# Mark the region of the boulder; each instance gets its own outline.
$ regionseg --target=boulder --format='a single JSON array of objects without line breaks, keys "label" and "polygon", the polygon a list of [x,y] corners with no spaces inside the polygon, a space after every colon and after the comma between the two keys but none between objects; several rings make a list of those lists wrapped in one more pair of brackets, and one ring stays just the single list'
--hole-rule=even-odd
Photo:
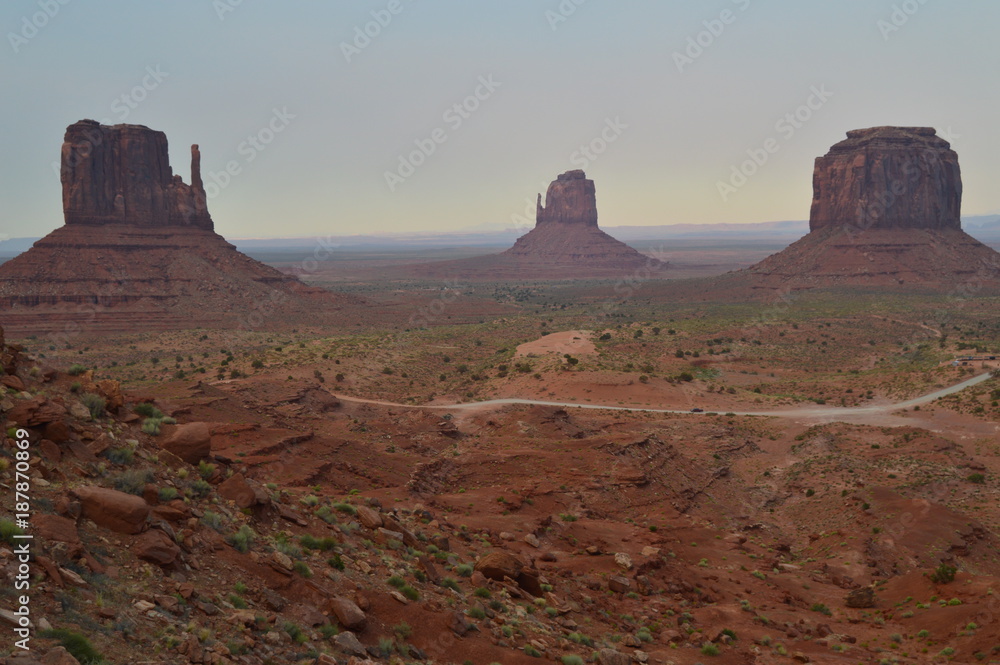
[{"label": "boulder", "polygon": [[367,528],[375,530],[383,526],[383,520],[379,513],[375,510],[366,506],[356,506],[358,520]]},{"label": "boulder", "polygon": [[180,548],[173,539],[160,529],[152,529],[138,537],[133,545],[132,550],[139,559],[150,562],[162,567],[169,566],[176,562],[181,552]]},{"label": "boulder", "polygon": [[351,656],[366,656],[367,652],[364,646],[359,641],[354,633],[350,631],[345,631],[334,636],[333,640],[342,651]]},{"label": "boulder", "polygon": [[597,654],[597,662],[601,665],[630,665],[632,662],[632,658],[627,654],[611,649],[606,648],[598,651]]},{"label": "boulder", "polygon": [[503,581],[505,577],[515,580],[524,568],[524,564],[515,555],[502,551],[493,551],[480,558],[474,566],[474,570],[482,573],[486,578],[497,581]]},{"label": "boulder", "polygon": [[873,588],[869,587],[859,588],[848,593],[845,600],[847,608],[867,609],[875,607],[877,599]]},{"label": "boulder", "polygon": [[233,501],[240,509],[251,507],[257,503],[257,494],[241,473],[236,473],[216,487],[220,495],[224,498]]},{"label": "boulder", "polygon": [[211,435],[208,425],[203,422],[195,422],[177,426],[169,435],[160,446],[164,449],[190,464],[197,464],[208,457],[211,453]]},{"label": "boulder", "polygon": [[356,603],[349,599],[341,597],[336,597],[330,600],[330,608],[340,625],[352,631],[359,631],[364,629],[367,622],[367,618],[365,614]]},{"label": "boulder", "polygon": [[75,545],[81,543],[75,521],[57,515],[47,514],[39,514],[32,518],[31,526],[34,533],[41,539]]},{"label": "boulder", "polygon": [[142,498],[111,489],[89,486],[75,488],[71,493],[81,502],[83,517],[90,519],[100,526],[121,533],[132,534],[139,533],[145,524],[150,508]]}]

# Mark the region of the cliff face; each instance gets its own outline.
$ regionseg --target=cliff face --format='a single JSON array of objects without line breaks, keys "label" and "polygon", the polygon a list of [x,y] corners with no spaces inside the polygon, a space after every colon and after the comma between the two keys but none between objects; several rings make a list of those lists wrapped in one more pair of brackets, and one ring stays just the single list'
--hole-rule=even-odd
[{"label": "cliff face", "polygon": [[594,181],[586,178],[584,171],[576,170],[563,173],[549,185],[546,195],[546,206],[542,205],[541,194],[538,198],[536,218],[536,225],[548,223],[571,223],[597,227],[596,195]]},{"label": "cliff face", "polygon": [[61,167],[65,224],[35,243],[30,250],[0,265],[0,306],[6,327],[21,334],[49,333],[53,334],[202,327],[269,327],[338,308],[339,297],[306,285],[241,253],[214,230],[200,175],[200,152],[192,146],[192,184],[187,186],[169,167],[166,135],[139,125],[103,126],[85,119],[67,128]]},{"label": "cliff face", "polygon": [[932,127],[877,127],[848,131],[846,140],[839,142],[815,162],[814,187],[809,233],[782,251],[749,268],[718,278],[707,288],[724,297],[761,296],[809,289],[849,287],[958,293],[1000,290],[1000,254],[962,231],[960,221],[962,185],[957,155]]},{"label": "cliff face", "polygon": [[831,227],[848,227],[855,231],[870,229],[960,229],[961,178],[957,154],[930,127],[877,127],[848,131],[847,139],[834,145],[826,155],[816,159],[813,180],[814,195],[810,215],[810,229],[814,231]]},{"label": "cliff face", "polygon": [[192,185],[185,184],[179,175],[173,175],[169,164],[167,139],[164,133],[137,125],[105,126],[91,120],[82,120],[68,127],[62,148],[61,177],[63,192],[63,205],[66,224],[125,224],[149,227],[188,226],[212,230],[213,223],[207,209],[206,197],[200,174],[200,154],[197,145],[192,146]]}]

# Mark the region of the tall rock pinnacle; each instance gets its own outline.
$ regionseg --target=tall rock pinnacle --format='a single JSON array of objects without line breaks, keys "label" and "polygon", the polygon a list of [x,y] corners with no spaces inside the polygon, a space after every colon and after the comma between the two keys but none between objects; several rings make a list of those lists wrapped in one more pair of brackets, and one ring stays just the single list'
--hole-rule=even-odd
[{"label": "tall rock pinnacle", "polygon": [[62,148],[61,176],[65,222],[69,224],[101,225],[106,224],[124,224],[147,227],[190,226],[211,230],[213,223],[207,209],[206,197],[200,174],[200,155],[197,145],[192,146],[192,185],[185,184],[179,175],[173,175],[168,159],[168,148],[165,134],[139,125],[104,126],[93,120],[83,120],[68,126]]},{"label": "tall rock pinnacle", "polygon": [[541,195],[538,196],[536,219],[538,225],[551,222],[580,224],[597,227],[598,223],[594,180],[587,179],[583,170],[572,170],[559,175],[549,186],[546,195],[545,206],[542,205]]},{"label": "tall rock pinnacle", "polygon": [[869,229],[960,229],[960,211],[962,187],[957,155],[931,127],[875,127],[849,131],[847,139],[832,146],[827,154],[816,159],[813,180],[814,193],[810,217],[810,231],[831,227],[848,227],[857,231]]}]

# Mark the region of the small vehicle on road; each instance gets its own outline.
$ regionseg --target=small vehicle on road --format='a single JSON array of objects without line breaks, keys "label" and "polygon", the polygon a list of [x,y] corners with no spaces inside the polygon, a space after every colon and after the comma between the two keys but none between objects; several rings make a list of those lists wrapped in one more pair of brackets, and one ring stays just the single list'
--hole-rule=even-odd
[{"label": "small vehicle on road", "polygon": [[692,408],[691,411],[693,413],[702,413],[704,410],[702,408],[696,407],[694,408]]}]

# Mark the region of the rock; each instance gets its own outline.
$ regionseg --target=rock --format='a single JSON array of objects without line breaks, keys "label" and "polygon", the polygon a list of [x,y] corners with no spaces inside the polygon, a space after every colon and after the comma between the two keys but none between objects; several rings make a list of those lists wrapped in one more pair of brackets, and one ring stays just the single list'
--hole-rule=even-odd
[{"label": "rock", "polygon": [[873,588],[869,587],[866,587],[854,590],[847,594],[845,602],[847,607],[861,609],[873,608],[876,604],[876,596]]},{"label": "rock", "polygon": [[161,447],[188,463],[196,465],[211,454],[211,436],[208,424],[201,422],[195,422],[177,426],[161,445]]},{"label": "rock", "polygon": [[9,374],[0,376],[0,384],[19,392],[25,390],[25,386],[22,380],[16,375]]},{"label": "rock", "polygon": [[187,185],[173,175],[168,160],[167,138],[164,133],[138,125],[103,126],[92,120],[83,120],[67,127],[63,146],[61,177],[63,188],[63,202],[66,224],[100,225],[113,224],[128,224],[153,227],[194,226],[211,230],[214,226],[207,210],[207,200],[200,174],[200,153],[197,145],[191,148],[192,185]]},{"label": "rock", "polygon": [[612,267],[627,268],[647,265],[649,259],[627,245],[599,230],[594,180],[587,179],[582,169],[561,174],[549,185],[543,207],[541,194],[538,198],[536,208],[536,226],[530,232],[519,238],[511,248],[501,254],[501,258],[512,259],[521,263],[532,260],[587,265],[597,268]]},{"label": "rock", "polygon": [[284,611],[285,615],[299,624],[314,627],[327,623],[327,618],[319,609],[312,605],[302,603],[291,606]]},{"label": "rock", "polygon": [[811,662],[809,656],[799,651],[797,651],[792,654],[792,659],[797,662],[803,663],[807,663]]},{"label": "rock", "polygon": [[627,571],[632,569],[633,565],[631,557],[627,553],[623,553],[619,552],[614,555],[614,559],[617,566]]},{"label": "rock", "polygon": [[257,494],[254,489],[247,481],[245,477],[241,473],[237,473],[218,485],[217,490],[222,497],[235,503],[237,507],[242,509],[251,507],[257,503]]},{"label": "rock", "polygon": [[272,554],[272,561],[277,567],[286,571],[292,571],[294,564],[290,557],[282,552],[275,550]]},{"label": "rock", "polygon": [[502,581],[506,577],[516,579],[524,567],[523,563],[514,555],[503,551],[493,551],[480,558],[474,566],[474,570],[481,572],[486,578],[497,581]]},{"label": "rock", "polygon": [[362,657],[367,655],[367,652],[354,633],[349,631],[345,631],[336,635],[333,639],[337,646],[348,655]]},{"label": "rock", "polygon": [[848,226],[858,230],[873,228],[942,229],[961,230],[960,211],[962,186],[957,154],[931,127],[882,127],[848,131],[847,139],[832,146],[826,155],[816,159],[813,180],[814,195],[810,215],[810,230]]},{"label": "rock", "polygon": [[38,537],[47,540],[66,543],[75,545],[81,543],[75,521],[52,514],[40,514],[33,517],[31,524],[34,532]]},{"label": "rock", "polygon": [[522,538],[526,543],[535,548],[540,547],[540,541],[534,533],[529,533]]},{"label": "rock", "polygon": [[79,401],[75,401],[69,405],[69,415],[76,419],[86,421],[90,421],[92,418],[89,408]]},{"label": "rock", "polygon": [[597,662],[601,665],[631,665],[632,659],[628,654],[621,653],[613,649],[600,649],[597,653]]},{"label": "rock", "polygon": [[[200,171],[199,146],[191,146],[191,182],[189,186],[170,168],[166,135],[141,125],[105,126],[89,119],[68,126],[61,152],[62,199],[65,223],[20,255],[0,266],[0,308],[8,325],[16,325],[19,331],[49,331],[55,319],[59,330],[73,330],[72,326],[92,326],[93,306],[101,308],[101,331],[129,331],[183,327],[261,327],[260,317],[316,316],[333,318],[343,298],[304,285],[295,278],[247,257],[215,232]],[[95,392],[104,395],[112,413],[122,405],[120,394],[111,383],[97,382]],[[0,353],[0,364],[11,364],[12,354]]]},{"label": "rock", "polygon": [[620,576],[610,576],[608,579],[608,588],[615,593],[626,593],[630,591],[632,586],[631,582],[628,578]]},{"label": "rock", "polygon": [[660,552],[660,548],[649,546],[645,546],[641,551],[641,555],[644,557],[655,557],[659,556]]},{"label": "rock", "polygon": [[145,612],[155,608],[155,603],[144,600],[139,600],[133,603],[133,607],[140,612]]},{"label": "rock", "polygon": [[362,525],[371,530],[375,530],[383,526],[383,520],[379,513],[375,510],[366,506],[356,506],[357,516]]},{"label": "rock", "polygon": [[37,396],[27,399],[17,401],[14,406],[6,415],[10,425],[15,424],[21,427],[36,427],[61,420],[67,412],[64,407],[41,396]]},{"label": "rock", "polygon": [[470,623],[462,612],[453,612],[451,618],[451,628],[452,632],[459,637],[463,637],[468,633],[474,629],[474,625]]},{"label": "rock", "polygon": [[90,486],[83,486],[70,491],[74,496],[80,500],[83,517],[90,519],[100,526],[120,533],[133,534],[138,533],[142,530],[150,511],[148,504],[141,498],[115,490]]},{"label": "rock", "polygon": [[80,665],[79,661],[74,657],[63,647],[59,646],[53,648],[45,654],[41,661],[41,665]]},{"label": "rock", "polygon": [[346,598],[340,597],[336,597],[330,600],[330,607],[337,619],[339,624],[351,630],[359,631],[365,628],[367,622],[367,618],[364,612],[352,601]]},{"label": "rock", "polygon": [[176,562],[181,552],[180,548],[166,533],[159,529],[152,529],[138,537],[133,545],[132,550],[139,559],[150,562],[162,567],[168,566]]},{"label": "rock", "polygon": [[588,180],[583,170],[572,170],[560,175],[550,184],[546,193],[546,206],[542,206],[542,198],[539,193],[536,209],[536,224],[556,223],[563,224],[579,224],[597,227],[597,216],[595,186],[593,180]]}]

